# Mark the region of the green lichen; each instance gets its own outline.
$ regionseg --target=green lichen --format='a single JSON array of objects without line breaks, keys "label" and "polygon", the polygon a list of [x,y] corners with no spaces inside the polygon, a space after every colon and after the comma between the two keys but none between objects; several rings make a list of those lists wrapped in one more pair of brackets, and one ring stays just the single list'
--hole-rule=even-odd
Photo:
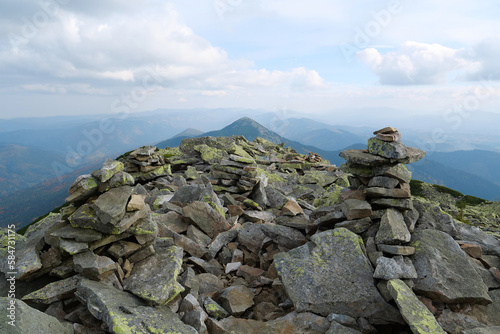
[{"label": "green lichen", "polygon": [[286,181],[286,179],[281,176],[277,173],[268,172],[261,168],[257,168],[257,174],[260,175],[264,175],[268,180],[268,184],[277,184],[285,183]]},{"label": "green lichen", "polygon": [[227,153],[223,150],[211,147],[205,144],[201,144],[203,145],[198,145],[194,146],[194,150],[200,153],[201,158],[206,162],[210,164],[219,163],[223,158],[227,156]]}]

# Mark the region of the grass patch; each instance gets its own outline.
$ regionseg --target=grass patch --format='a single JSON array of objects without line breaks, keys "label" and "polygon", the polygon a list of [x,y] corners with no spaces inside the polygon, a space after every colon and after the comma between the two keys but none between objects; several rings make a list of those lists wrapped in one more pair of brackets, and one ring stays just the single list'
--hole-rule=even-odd
[{"label": "grass patch", "polygon": [[411,194],[415,196],[424,197],[426,196],[423,193],[423,186],[424,182],[417,180],[411,180],[410,182],[410,186]]},{"label": "grass patch", "polygon": [[487,200],[473,196],[469,195],[464,195],[458,202],[457,200],[457,204],[456,204],[458,208],[464,208],[467,206],[476,206],[480,204],[488,202]]},{"label": "grass patch", "polygon": [[463,197],[464,195],[460,192],[446,187],[441,185],[433,184],[432,185],[433,187],[440,192],[449,194],[456,198],[459,197]]}]

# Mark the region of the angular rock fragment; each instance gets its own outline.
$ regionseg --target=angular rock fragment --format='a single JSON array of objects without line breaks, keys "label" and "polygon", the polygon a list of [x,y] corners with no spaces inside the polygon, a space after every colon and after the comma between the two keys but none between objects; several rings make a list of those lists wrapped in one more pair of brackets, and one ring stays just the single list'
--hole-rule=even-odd
[{"label": "angular rock fragment", "polygon": [[397,244],[402,243],[409,242],[411,238],[411,235],[405,223],[403,215],[399,211],[392,208],[388,208],[382,217],[379,229],[376,235],[375,239],[376,243],[381,244]]},{"label": "angular rock fragment", "polygon": [[218,233],[220,233],[230,229],[230,227],[225,218],[222,216],[208,204],[204,202],[195,201],[187,205],[183,209],[184,215],[192,220],[195,225],[212,238],[216,237]]},{"label": "angular rock fragment", "polygon": [[217,299],[221,306],[231,315],[236,316],[243,314],[246,310],[254,305],[254,300],[253,302],[254,295],[248,288],[242,285],[237,285],[229,287],[223,290]]},{"label": "angular rock fragment", "polygon": [[347,199],[342,204],[342,211],[345,216],[348,220],[353,220],[368,217],[372,214],[372,209],[369,203],[365,201],[354,199]]}]

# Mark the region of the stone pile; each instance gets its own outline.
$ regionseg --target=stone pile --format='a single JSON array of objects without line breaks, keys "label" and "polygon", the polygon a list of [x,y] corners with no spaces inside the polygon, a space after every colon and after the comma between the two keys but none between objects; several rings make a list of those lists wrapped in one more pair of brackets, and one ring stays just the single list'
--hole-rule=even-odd
[{"label": "stone pile", "polygon": [[[425,152],[404,146],[398,131],[391,128],[378,132],[369,142],[369,150],[349,150],[341,153],[349,161],[339,169],[313,153],[304,155],[261,138],[251,142],[240,136],[216,138],[210,137],[185,139],[178,148],[141,147],[114,160],[107,160],[100,169],[78,178],[72,186],[65,207],[30,226],[24,236],[16,235],[16,267],[8,267],[5,231],[0,234],[0,269],[3,273],[14,272],[17,279],[18,333],[397,333],[407,331],[433,333],[447,332],[482,333],[499,324],[497,313],[500,309],[500,284],[494,276],[500,264],[500,245],[496,239],[455,221],[430,203],[412,201],[409,187],[410,175],[404,165],[422,158]],[[0,323],[0,332],[13,332],[5,323]],[[0,297],[1,309],[6,309],[9,299]],[[1,280],[0,291],[8,291],[6,280]]]}]

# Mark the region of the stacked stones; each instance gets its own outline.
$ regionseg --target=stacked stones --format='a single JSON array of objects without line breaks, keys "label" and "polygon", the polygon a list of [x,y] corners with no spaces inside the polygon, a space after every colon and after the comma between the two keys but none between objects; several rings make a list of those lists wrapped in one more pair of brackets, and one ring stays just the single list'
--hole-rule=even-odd
[{"label": "stacked stones", "polygon": [[211,174],[215,184],[219,185],[218,190],[224,190],[230,193],[243,193],[252,190],[259,181],[257,177],[257,165],[254,159],[248,157],[244,157],[232,154],[230,154],[228,159],[222,159],[219,164],[213,164]]}]

